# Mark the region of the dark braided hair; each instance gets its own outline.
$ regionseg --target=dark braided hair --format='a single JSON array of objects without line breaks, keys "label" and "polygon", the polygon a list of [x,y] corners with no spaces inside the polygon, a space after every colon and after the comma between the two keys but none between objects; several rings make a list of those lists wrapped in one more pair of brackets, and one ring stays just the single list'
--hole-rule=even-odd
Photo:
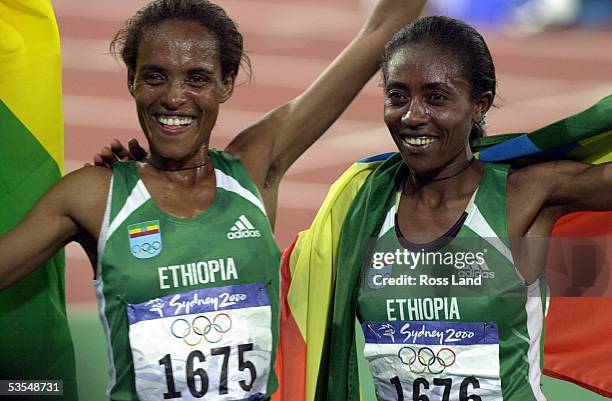
[{"label": "dark braided hair", "polygon": [[140,39],[144,29],[156,26],[167,20],[195,21],[209,30],[216,36],[218,45],[223,79],[231,75],[236,76],[242,63],[244,64],[249,75],[251,70],[249,57],[244,54],[243,45],[243,38],[235,23],[225,12],[221,7],[206,0],[154,0],[143,7],[132,17],[126,21],[125,26],[118,31],[111,42],[110,47],[111,54],[120,55],[125,64],[131,72],[135,71]]},{"label": "dark braided hair", "polygon": [[[472,27],[461,21],[443,16],[431,16],[418,19],[403,27],[386,45],[381,64],[384,82],[386,82],[389,64],[391,59],[397,51],[410,45],[426,43],[450,52],[454,55],[461,64],[461,70],[463,75],[471,85],[471,100],[476,101],[485,92],[490,91],[495,99],[497,81],[492,57],[482,36]],[[484,128],[479,124],[474,124],[469,139],[484,137]]]}]

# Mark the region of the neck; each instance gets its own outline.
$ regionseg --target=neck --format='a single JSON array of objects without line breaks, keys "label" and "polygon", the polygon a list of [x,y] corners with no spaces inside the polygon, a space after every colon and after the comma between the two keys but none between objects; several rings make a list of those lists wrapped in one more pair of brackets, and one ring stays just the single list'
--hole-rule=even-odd
[{"label": "neck", "polygon": [[197,152],[197,153],[186,159],[182,160],[169,159],[154,154],[146,160],[148,164],[157,170],[168,172],[176,172],[194,170],[205,168],[207,168],[210,163],[210,158],[207,147],[205,147]]},{"label": "neck", "polygon": [[448,180],[456,177],[463,173],[470,168],[473,163],[475,159],[473,157],[468,160],[462,163],[447,167],[435,172],[426,173],[422,174],[418,174],[411,170],[410,171],[411,176],[413,177],[418,186],[422,187],[431,183],[441,181]]},{"label": "neck", "polygon": [[205,160],[205,161],[198,164],[189,163],[186,165],[182,167],[169,167],[159,166],[150,160],[148,161],[150,165],[159,170],[173,172],[181,171],[192,170],[204,167],[208,165],[209,161],[209,159]]},{"label": "neck", "polygon": [[405,181],[404,188],[404,194],[409,195],[425,190],[433,195],[432,190],[440,196],[445,197],[444,193],[462,193],[464,189],[471,187],[470,183],[473,179],[477,181],[479,174],[474,174],[475,171],[480,169],[474,163],[475,158],[472,157],[459,163],[452,163],[434,171],[423,173],[417,173],[409,169],[408,177]]}]

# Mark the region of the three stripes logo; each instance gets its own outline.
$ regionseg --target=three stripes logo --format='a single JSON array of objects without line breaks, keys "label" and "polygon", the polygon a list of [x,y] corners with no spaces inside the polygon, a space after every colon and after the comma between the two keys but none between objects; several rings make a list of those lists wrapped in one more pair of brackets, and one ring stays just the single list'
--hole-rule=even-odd
[{"label": "three stripes logo", "polygon": [[255,228],[244,215],[241,215],[232,226],[227,234],[227,238],[231,240],[235,239],[246,238],[261,237],[260,231]]}]

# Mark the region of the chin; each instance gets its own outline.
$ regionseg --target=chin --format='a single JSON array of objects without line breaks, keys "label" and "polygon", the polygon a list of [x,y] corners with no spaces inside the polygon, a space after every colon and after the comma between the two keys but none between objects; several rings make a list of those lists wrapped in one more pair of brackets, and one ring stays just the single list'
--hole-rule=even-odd
[{"label": "chin", "polygon": [[406,155],[402,154],[402,158],[406,166],[416,174],[425,174],[437,171],[444,168],[445,164],[440,159],[436,159],[429,157],[420,157],[412,155]]},{"label": "chin", "polygon": [[151,153],[157,157],[169,160],[180,160],[188,157],[190,153],[183,149],[166,143],[164,144],[157,144],[151,143]]}]

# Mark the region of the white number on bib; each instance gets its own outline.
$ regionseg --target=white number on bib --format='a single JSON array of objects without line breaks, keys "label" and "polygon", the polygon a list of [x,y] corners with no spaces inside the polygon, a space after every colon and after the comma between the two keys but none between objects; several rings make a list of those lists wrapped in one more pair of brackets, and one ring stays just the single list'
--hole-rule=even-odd
[{"label": "white number on bib", "polygon": [[143,303],[128,306],[129,333],[138,395],[141,401],[158,400],[182,400],[249,401],[262,399],[266,393],[272,352],[271,313],[268,296],[264,286],[260,284],[248,284],[197,290],[160,298]]},{"label": "white number on bib", "polygon": [[386,401],[502,401],[499,362],[499,350],[498,329],[496,323],[470,323],[415,321],[396,321],[392,322],[362,322],[366,342],[363,354],[368,361],[373,376],[378,399]]}]

